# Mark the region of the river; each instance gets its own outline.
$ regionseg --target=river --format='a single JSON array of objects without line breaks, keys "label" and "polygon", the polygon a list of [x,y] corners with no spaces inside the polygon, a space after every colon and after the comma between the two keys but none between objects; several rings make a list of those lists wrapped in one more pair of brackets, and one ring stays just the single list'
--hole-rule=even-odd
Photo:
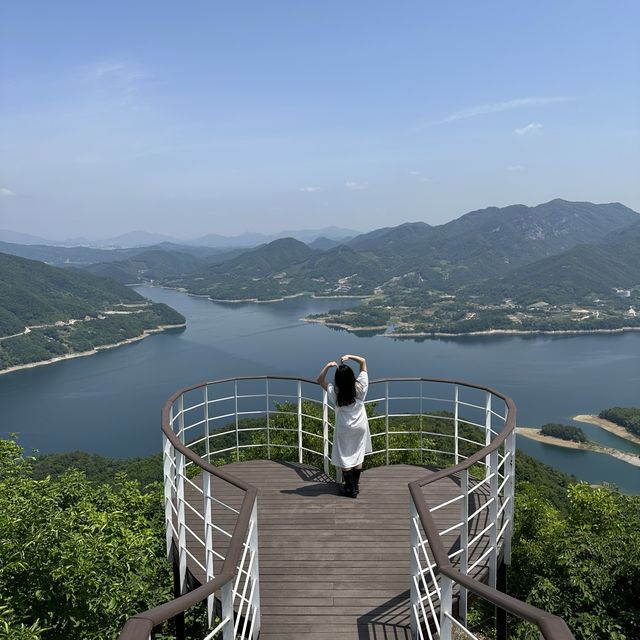
[{"label": "river", "polygon": [[[138,292],[156,301],[165,302],[187,316],[187,329],[155,335],[136,343],[94,355],[0,376],[1,435],[17,432],[24,447],[45,452],[81,450],[117,457],[146,455],[160,450],[159,414],[162,403],[174,390],[200,381],[230,376],[276,374],[315,378],[322,364],[345,353],[365,353],[372,377],[417,376],[461,379],[491,386],[513,397],[517,405],[520,426],[539,426],[550,421],[570,423],[572,415],[597,412],[609,406],[638,406],[640,402],[640,332],[570,336],[485,336],[416,340],[402,340],[379,336],[360,336],[299,320],[304,315],[353,305],[355,301],[297,298],[274,304],[219,304],[161,288],[137,287]],[[560,448],[518,437],[518,448],[551,465],[593,483],[613,482],[626,492],[640,493],[640,469],[602,454]],[[590,438],[605,445],[640,453],[638,446],[589,424],[579,424]]]}]

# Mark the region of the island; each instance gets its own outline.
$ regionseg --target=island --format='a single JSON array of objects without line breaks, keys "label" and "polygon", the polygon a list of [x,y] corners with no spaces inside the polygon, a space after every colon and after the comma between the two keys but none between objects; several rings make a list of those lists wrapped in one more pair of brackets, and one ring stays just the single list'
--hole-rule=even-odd
[{"label": "island", "polygon": [[554,424],[548,424],[538,429],[521,427],[515,427],[516,434],[550,445],[605,454],[632,465],[640,467],[640,455],[601,445],[587,439],[582,429],[568,425]]}]

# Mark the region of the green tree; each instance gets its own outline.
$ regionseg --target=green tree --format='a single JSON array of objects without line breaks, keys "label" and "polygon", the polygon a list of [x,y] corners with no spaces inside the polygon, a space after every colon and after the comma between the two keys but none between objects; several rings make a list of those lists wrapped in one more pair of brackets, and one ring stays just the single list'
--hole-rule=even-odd
[{"label": "green tree", "polygon": [[15,441],[0,439],[0,638],[19,638],[23,640],[103,639],[116,637],[128,616],[171,599],[171,581],[164,551],[161,495],[158,490],[143,493],[138,483],[120,475],[114,485],[93,486],[78,470],[68,470],[57,478],[33,479],[30,464]]},{"label": "green tree", "polygon": [[[545,499],[539,495],[534,485],[522,485],[517,493],[512,566],[510,573],[510,590],[512,594],[534,605],[563,617],[579,640],[629,640],[640,637],[640,603],[637,598],[640,587],[640,496],[626,496],[607,488],[591,488],[587,483],[577,483],[568,488],[568,512],[565,518]],[[523,625],[515,630],[515,638],[533,638],[530,628]]]}]

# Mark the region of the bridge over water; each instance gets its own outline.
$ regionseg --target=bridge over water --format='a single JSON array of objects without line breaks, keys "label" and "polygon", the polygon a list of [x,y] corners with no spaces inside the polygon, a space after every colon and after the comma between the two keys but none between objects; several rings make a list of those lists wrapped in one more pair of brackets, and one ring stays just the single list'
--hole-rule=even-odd
[{"label": "bridge over water", "polygon": [[510,563],[515,471],[515,406],[509,398],[492,389],[456,381],[412,378],[371,380],[367,404],[374,451],[367,457],[357,500],[339,495],[340,473],[329,464],[334,415],[325,392],[315,381],[282,377],[248,377],[208,382],[177,392],[165,404],[162,415],[165,509],[167,553],[174,567],[176,599],[130,618],[120,635],[121,640],[142,640],[152,637],[154,627],[174,617],[179,638],[184,637],[183,612],[206,600],[208,631],[202,638],[323,639],[477,638],[466,617],[472,600],[483,599],[495,607],[495,636],[506,639],[508,615],[530,621],[547,640],[569,640],[573,637],[562,620],[505,595],[506,566]]}]

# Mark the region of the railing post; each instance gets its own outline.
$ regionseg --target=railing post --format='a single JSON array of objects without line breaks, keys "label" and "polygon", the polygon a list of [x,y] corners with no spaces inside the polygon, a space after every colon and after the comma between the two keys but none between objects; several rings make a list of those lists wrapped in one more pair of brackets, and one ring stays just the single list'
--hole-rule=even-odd
[{"label": "railing post", "polygon": [[[212,502],[211,498],[212,492],[212,479],[209,471],[203,471],[202,476],[204,525],[205,555],[206,581],[208,582],[214,579],[214,562],[213,539],[212,514]],[[215,610],[215,597],[213,593],[207,599],[208,616],[209,626],[213,626]]]},{"label": "railing post", "polygon": [[297,407],[298,429],[298,462],[301,463],[303,462],[303,451],[302,447],[303,443],[302,436],[302,403],[301,382],[299,379],[297,382]]},{"label": "railing post", "polygon": [[259,546],[258,527],[258,520],[257,497],[253,506],[251,518],[253,525],[252,534],[249,541],[250,550],[253,554],[253,561],[251,571],[251,576],[253,596],[253,630],[252,634],[254,640],[259,638],[261,623],[260,585],[259,570],[259,559],[258,550]]},{"label": "railing post", "polygon": [[186,540],[185,498],[185,480],[184,480],[186,473],[184,456],[180,451],[176,451],[177,500],[178,524],[178,542],[179,566],[180,592],[184,593],[187,563]]},{"label": "railing post", "polygon": [[454,388],[454,453],[455,465],[459,464],[459,385],[455,383]]},{"label": "railing post", "polygon": [[236,442],[236,461],[239,461],[239,430],[238,432],[239,427],[238,406],[238,384],[237,380],[234,380],[234,389],[235,411],[235,420]]},{"label": "railing post", "polygon": [[[469,470],[464,468],[461,472],[461,490],[463,497],[461,505],[461,520],[460,547],[462,551],[458,568],[463,575],[467,575],[468,571],[468,551],[469,511],[468,507],[469,501]],[[468,593],[466,588],[460,586],[459,601],[459,618],[463,625],[467,624]]]},{"label": "railing post", "polygon": [[[489,446],[491,442],[491,423],[492,425],[491,416],[492,418],[491,409],[491,400],[492,396],[490,392],[486,392],[485,396],[485,446]],[[485,458],[485,478],[490,474],[490,465],[489,454]]]},{"label": "railing post", "polygon": [[229,580],[221,589],[221,618],[229,621],[224,625],[222,639],[225,640],[234,640],[234,625],[233,594],[233,580]]},{"label": "railing post", "polygon": [[498,520],[497,511],[498,513],[498,487],[499,483],[498,466],[498,449],[496,449],[489,454],[490,465],[489,463],[489,470],[492,475],[490,481],[490,498],[491,502],[489,506],[489,520],[492,525],[489,530],[490,544],[491,551],[489,555],[489,584],[492,588],[496,588],[497,580],[497,559],[498,555],[497,548]]},{"label": "railing post", "polygon": [[[419,598],[418,583],[420,575],[420,567],[418,559],[419,555],[419,541],[417,531],[418,514],[412,497],[410,495],[409,502],[410,528],[410,619],[411,639],[418,639],[418,628],[420,623],[418,610],[419,604]],[[424,622],[428,625],[428,620]]]},{"label": "railing post", "polygon": [[385,381],[385,438],[386,460],[386,464],[388,467],[390,458],[389,457],[389,385],[388,381]]},{"label": "railing post", "polygon": [[451,579],[442,574],[440,576],[441,597],[440,604],[440,640],[451,640],[452,636],[452,624],[450,616],[452,615],[453,583]]},{"label": "railing post", "polygon": [[328,412],[328,396],[327,391],[323,389],[322,411],[323,433],[323,450],[324,472],[328,477],[329,471],[329,445]]},{"label": "railing post", "polygon": [[205,447],[206,459],[210,464],[210,458],[211,454],[210,449],[210,436],[209,413],[208,390],[208,385],[205,384],[204,389],[204,415],[206,434]]},{"label": "railing post", "polygon": [[[167,558],[171,557],[172,543],[173,506],[172,504],[175,487],[174,450],[168,438],[163,434],[163,486],[164,490],[166,539]],[[170,418],[171,426],[173,419],[173,407],[171,407]]]},{"label": "railing post", "polygon": [[271,454],[270,431],[270,404],[269,385],[269,381],[267,377],[266,381],[266,416],[267,438],[267,447],[268,459],[271,460]]},{"label": "railing post", "polygon": [[515,472],[516,440],[516,436],[514,432],[510,433],[505,442],[505,447],[509,455],[505,471],[509,476],[505,484],[505,497],[508,501],[504,511],[505,517],[509,520],[505,530],[504,545],[504,561],[506,565],[511,565],[511,541],[513,530],[514,504]]},{"label": "railing post", "polygon": [[420,413],[419,417],[420,439],[420,464],[423,464],[423,447],[424,449],[423,440],[423,383],[424,382],[420,381],[419,386],[420,399],[419,404],[419,409]]}]

